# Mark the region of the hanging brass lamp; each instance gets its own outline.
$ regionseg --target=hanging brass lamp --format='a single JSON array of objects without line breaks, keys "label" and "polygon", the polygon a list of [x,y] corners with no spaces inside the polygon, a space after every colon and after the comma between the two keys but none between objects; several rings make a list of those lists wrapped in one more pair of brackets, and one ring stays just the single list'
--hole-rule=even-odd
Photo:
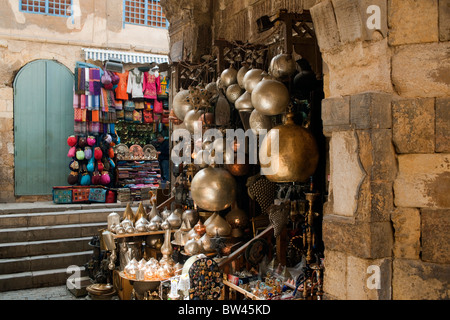
[{"label": "hanging brass lamp", "polygon": [[212,211],[221,211],[226,209],[232,205],[235,200],[236,194],[236,182],[233,176],[225,169],[216,167],[209,167],[199,171],[192,180],[191,185],[191,190],[192,198],[197,206],[205,210]]},{"label": "hanging brass lamp", "polygon": [[[285,123],[270,130],[263,140],[259,153],[261,165],[261,173],[266,176],[268,180],[278,183],[297,182],[305,182],[315,171],[318,164],[319,156],[317,144],[315,139],[309,130],[294,123],[294,114],[290,111],[286,114]],[[272,143],[276,143],[274,150],[279,150],[274,154],[271,153],[272,147]],[[275,137],[278,131],[278,139]]]}]

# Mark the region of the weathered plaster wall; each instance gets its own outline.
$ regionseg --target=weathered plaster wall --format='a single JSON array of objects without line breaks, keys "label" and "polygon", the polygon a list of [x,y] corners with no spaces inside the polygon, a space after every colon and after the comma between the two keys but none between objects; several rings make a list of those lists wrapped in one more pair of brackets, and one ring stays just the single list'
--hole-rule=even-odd
[{"label": "weathered plaster wall", "polygon": [[41,199],[37,197],[28,197],[16,198],[14,194],[14,139],[13,118],[14,114],[13,87],[14,78],[18,71],[29,62],[39,59],[56,60],[73,71],[76,62],[84,60],[82,48],[93,48],[161,54],[168,54],[169,50],[168,31],[164,29],[152,28],[129,25],[123,25],[123,0],[74,0],[74,17],[66,18],[20,12],[19,7],[19,0],[5,0],[0,7],[0,176],[0,202],[27,201]]}]

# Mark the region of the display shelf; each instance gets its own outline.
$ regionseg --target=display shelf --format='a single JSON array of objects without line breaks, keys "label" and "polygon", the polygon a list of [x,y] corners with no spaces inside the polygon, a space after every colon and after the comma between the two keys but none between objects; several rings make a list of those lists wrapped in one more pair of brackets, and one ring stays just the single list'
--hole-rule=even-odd
[{"label": "display shelf", "polygon": [[[165,232],[165,230],[158,230],[160,231],[155,231],[139,233],[122,234],[118,235],[119,234],[113,234],[113,237],[116,239],[127,238],[131,237],[146,236],[157,235],[164,234]],[[171,234],[172,233],[176,232],[176,230],[171,230]]]},{"label": "display shelf", "polygon": [[257,296],[234,284],[226,280],[223,280],[223,284],[236,291],[244,295],[244,296],[253,300],[264,300]]},{"label": "display shelf", "polygon": [[117,175],[116,183],[118,187],[123,187],[127,185],[139,184],[148,185],[155,184],[159,184],[161,180],[159,163],[158,160],[151,159],[153,160],[121,160],[117,161],[116,171]]}]

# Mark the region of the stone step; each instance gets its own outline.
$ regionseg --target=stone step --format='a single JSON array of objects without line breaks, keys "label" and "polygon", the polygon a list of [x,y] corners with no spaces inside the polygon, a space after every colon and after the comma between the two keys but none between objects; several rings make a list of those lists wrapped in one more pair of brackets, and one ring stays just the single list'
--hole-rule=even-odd
[{"label": "stone step", "polygon": [[[65,285],[67,280],[72,274],[67,272],[67,268],[62,268],[60,269],[56,269],[9,274],[0,275],[0,292],[19,290],[35,288],[47,287]],[[87,272],[84,267],[80,267],[80,276],[82,277],[87,275]]]},{"label": "stone step", "polygon": [[92,237],[81,237],[79,238],[74,238],[50,240],[17,242],[0,244],[0,259],[6,259],[37,256],[52,254],[56,254],[87,251],[93,249],[88,245]]},{"label": "stone step", "polygon": [[[120,209],[124,209],[128,203],[123,203],[119,202],[115,203],[103,203],[81,204],[55,204],[52,202],[35,202],[33,203],[4,203],[0,204],[0,216],[4,215],[26,213],[34,213],[57,212],[85,210],[110,209],[115,208],[120,211]],[[139,204],[138,202],[133,202],[132,206],[137,208]],[[148,201],[144,201],[144,205],[148,203]]]},{"label": "stone step", "polygon": [[[115,208],[102,208],[100,209],[71,210],[56,212],[22,213],[9,214],[5,215],[0,215],[0,229],[21,228],[25,228],[45,226],[52,226],[70,224],[101,222],[107,223],[107,218],[110,213],[115,212],[122,216],[123,211],[120,207],[120,211]],[[137,208],[132,208],[133,212],[137,212]]]},{"label": "stone step", "polygon": [[93,254],[93,250],[89,250],[91,251],[75,252],[71,253],[57,254],[38,256],[7,259],[0,259],[0,274],[9,274],[29,272],[58,269],[66,268],[73,265],[82,266],[86,264],[91,258]]},{"label": "stone step", "polygon": [[103,221],[99,223],[90,223],[76,224],[60,225],[35,227],[0,229],[0,244],[15,242],[27,242],[34,241],[63,239],[85,237],[99,235],[101,229],[107,228],[107,222]]}]

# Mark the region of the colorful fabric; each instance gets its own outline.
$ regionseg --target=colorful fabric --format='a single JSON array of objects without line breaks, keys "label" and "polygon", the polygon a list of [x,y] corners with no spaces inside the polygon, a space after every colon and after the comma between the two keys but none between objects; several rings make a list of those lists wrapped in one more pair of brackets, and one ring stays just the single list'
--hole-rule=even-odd
[{"label": "colorful fabric", "polygon": [[115,89],[116,99],[121,100],[128,100],[129,97],[127,91],[128,78],[128,74],[129,72],[128,71],[124,73],[116,73],[116,74],[119,78],[119,82],[117,88]]},{"label": "colorful fabric", "polygon": [[144,79],[143,73],[138,69],[137,68],[130,70],[128,76],[127,89],[127,94],[131,94],[132,98],[142,98],[144,97],[143,92],[143,85]]},{"label": "colorful fabric", "polygon": [[144,98],[149,99],[156,99],[157,95],[157,91],[159,86],[159,75],[158,77],[153,74],[149,72],[144,72],[144,77],[143,90]]}]

